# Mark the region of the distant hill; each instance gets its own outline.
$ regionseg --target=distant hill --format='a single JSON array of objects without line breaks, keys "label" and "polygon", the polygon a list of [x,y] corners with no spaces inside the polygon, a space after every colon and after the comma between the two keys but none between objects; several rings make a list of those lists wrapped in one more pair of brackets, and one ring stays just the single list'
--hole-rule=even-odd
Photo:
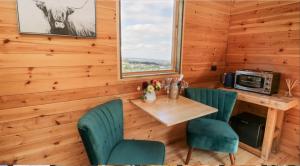
[{"label": "distant hill", "polygon": [[124,58],[122,62],[122,67],[124,72],[128,72],[145,71],[163,70],[166,70],[171,69],[171,64],[169,61],[165,60],[150,59],[136,58]]}]

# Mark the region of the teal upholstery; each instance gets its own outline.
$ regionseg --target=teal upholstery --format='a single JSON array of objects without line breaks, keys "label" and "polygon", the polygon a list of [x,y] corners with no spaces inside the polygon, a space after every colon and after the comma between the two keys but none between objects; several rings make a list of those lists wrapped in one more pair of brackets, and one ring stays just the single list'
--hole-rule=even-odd
[{"label": "teal upholstery", "polygon": [[239,140],[238,136],[228,124],[228,122],[235,104],[237,96],[237,92],[232,92],[221,90],[216,89],[194,88],[187,88],[185,92],[186,96],[191,99],[213,107],[218,109],[218,112],[199,118],[192,120],[188,123],[187,130],[187,142],[190,147],[214,151],[233,153],[237,152]]},{"label": "teal upholstery", "polygon": [[159,142],[155,141],[130,140],[125,140],[121,142],[113,149],[109,159],[108,158],[108,163],[116,165],[117,164],[140,164],[144,165],[149,164],[158,164],[160,165],[164,163],[165,149],[163,144]]},{"label": "teal upholstery", "polygon": [[90,160],[91,164],[106,164],[109,157],[111,151],[115,146],[117,144],[123,140],[123,121],[122,102],[119,100],[115,100],[98,106],[94,108],[86,114],[79,120],[78,127],[79,131],[87,153]]},{"label": "teal upholstery", "polygon": [[165,156],[165,147],[163,143],[151,141],[124,140],[123,129],[123,108],[122,101],[118,99],[105,103],[94,108],[83,116],[80,119],[78,123],[78,129],[91,164],[93,165],[104,164],[163,164]]},{"label": "teal upholstery", "polygon": [[234,153],[237,151],[238,145],[238,137],[236,133],[232,130],[228,123],[218,120],[202,118],[200,118],[190,122],[188,126],[188,140],[189,144],[191,147],[195,147],[206,150],[219,151],[223,152]]}]

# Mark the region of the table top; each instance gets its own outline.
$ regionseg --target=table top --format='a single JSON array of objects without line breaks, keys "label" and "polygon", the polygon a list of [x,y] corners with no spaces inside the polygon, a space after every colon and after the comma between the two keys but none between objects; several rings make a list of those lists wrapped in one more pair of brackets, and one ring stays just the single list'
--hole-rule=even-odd
[{"label": "table top", "polygon": [[235,89],[223,88],[218,88],[220,89],[230,91],[234,91],[238,93],[238,100],[239,100],[264,106],[275,109],[285,111],[298,105],[298,99],[294,97],[286,97],[280,94],[275,94],[271,96],[261,94],[257,93],[251,92]]},{"label": "table top", "polygon": [[132,103],[140,108],[144,111],[146,112],[159,121],[167,126],[171,126],[177,124],[187,121],[213,113],[218,111],[217,109],[198,102],[192,100],[184,97],[180,96],[177,100],[168,98],[168,96],[164,95],[157,97],[157,100],[151,103],[144,102],[142,99],[139,99],[131,100]]}]

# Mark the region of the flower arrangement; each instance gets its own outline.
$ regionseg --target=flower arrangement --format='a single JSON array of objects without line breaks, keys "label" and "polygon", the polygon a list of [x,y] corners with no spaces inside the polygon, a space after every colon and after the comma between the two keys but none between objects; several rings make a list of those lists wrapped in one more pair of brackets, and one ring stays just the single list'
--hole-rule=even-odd
[{"label": "flower arrangement", "polygon": [[161,88],[161,83],[157,80],[152,80],[149,82],[143,82],[142,85],[142,89],[144,93],[151,93],[155,91],[159,91]]},{"label": "flower arrangement", "polygon": [[159,91],[161,88],[161,83],[157,80],[152,80],[148,82],[143,82],[142,85],[143,94],[142,98],[146,101],[153,102],[155,99],[156,101],[156,96],[155,91]]}]

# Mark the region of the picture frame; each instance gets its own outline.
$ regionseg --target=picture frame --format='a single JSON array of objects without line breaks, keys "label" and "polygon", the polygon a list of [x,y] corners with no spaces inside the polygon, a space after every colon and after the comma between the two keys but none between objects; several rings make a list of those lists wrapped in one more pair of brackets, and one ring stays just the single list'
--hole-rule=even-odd
[{"label": "picture frame", "polygon": [[96,38],[96,0],[17,0],[17,14],[19,29],[19,33],[22,34],[50,35],[67,36],[79,37],[84,38]]}]

